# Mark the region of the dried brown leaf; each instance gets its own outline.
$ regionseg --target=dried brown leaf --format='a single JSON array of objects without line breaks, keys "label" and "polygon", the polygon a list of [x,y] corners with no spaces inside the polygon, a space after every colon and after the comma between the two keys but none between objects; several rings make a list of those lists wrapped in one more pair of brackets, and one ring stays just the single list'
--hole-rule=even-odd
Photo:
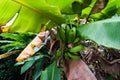
[{"label": "dried brown leaf", "polygon": [[93,73],[92,73],[88,67],[83,61],[78,59],[79,60],[72,60],[64,61],[64,65],[63,69],[65,73],[67,80],[97,80]]},{"label": "dried brown leaf", "polygon": [[103,9],[104,9],[108,1],[109,0],[97,0],[97,1],[92,11],[92,13],[97,13],[101,11]]},{"label": "dried brown leaf", "polygon": [[49,35],[45,33],[47,32],[40,32],[28,45],[21,53],[17,58],[16,60],[19,62],[20,62],[26,59],[35,54],[34,49],[32,48],[37,47],[39,48],[43,42],[44,40],[46,35]]}]

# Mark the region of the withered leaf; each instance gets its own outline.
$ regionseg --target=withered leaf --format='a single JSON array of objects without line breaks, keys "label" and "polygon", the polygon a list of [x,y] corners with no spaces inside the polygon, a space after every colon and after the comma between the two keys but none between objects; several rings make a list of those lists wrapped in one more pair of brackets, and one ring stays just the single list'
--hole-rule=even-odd
[{"label": "withered leaf", "polygon": [[63,69],[65,73],[67,80],[97,80],[93,73],[92,73],[88,67],[83,61],[78,59],[76,60],[70,59],[72,60],[64,61],[64,65]]},{"label": "withered leaf", "polygon": [[8,53],[0,54],[0,59],[2,59],[8,57],[13,54],[18,53],[16,52],[20,52],[20,50],[16,50],[12,51]]},{"label": "withered leaf", "polygon": [[49,34],[46,34],[46,32],[40,32],[28,45],[21,53],[17,58],[16,60],[19,62],[20,62],[26,59],[35,54],[34,47],[38,47],[39,48],[43,42],[45,38],[44,37]]},{"label": "withered leaf", "polygon": [[92,10],[92,14],[98,13],[99,12],[103,9],[104,9],[108,1],[109,0],[97,0],[97,1],[93,9]]}]

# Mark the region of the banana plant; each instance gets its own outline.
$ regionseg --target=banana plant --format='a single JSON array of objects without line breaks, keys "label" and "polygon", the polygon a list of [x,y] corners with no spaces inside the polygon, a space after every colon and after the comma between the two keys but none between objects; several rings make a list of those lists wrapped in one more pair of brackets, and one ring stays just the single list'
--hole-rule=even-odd
[{"label": "banana plant", "polygon": [[[5,25],[17,12],[18,14],[18,16],[17,17],[11,26],[9,31],[12,32],[39,32],[41,28],[41,25],[47,23],[50,19],[51,21],[51,22],[49,26],[50,27],[46,27],[49,29],[54,26],[57,25],[59,25],[65,22],[64,16],[62,15],[63,13],[68,14],[69,14],[73,13],[72,8],[72,4],[74,1],[75,0],[70,0],[66,1],[69,3],[64,4],[64,1],[59,0],[57,4],[55,2],[55,0],[46,1],[44,0],[43,1],[39,0],[32,1],[22,0],[5,0],[7,1],[1,0],[1,7],[0,5],[1,10],[2,10],[0,14],[2,15],[0,16],[5,15],[6,15],[6,17],[2,17],[0,18],[1,22],[0,21],[0,26]],[[84,1],[82,0],[78,0],[77,3],[79,3],[83,4]],[[12,13],[9,14],[9,10],[11,10]],[[89,3],[91,2],[89,1],[88,1]],[[18,2],[20,4],[17,4]],[[85,6],[86,7],[89,5]],[[4,5],[4,10],[3,8]],[[23,27],[25,26],[26,28]],[[17,3],[15,3],[16,1]],[[53,4],[54,2],[55,4]],[[13,8],[14,7],[16,8]]]},{"label": "banana plant", "polygon": [[[42,0],[44,1],[38,0],[33,1],[21,0],[1,0],[0,3],[0,10],[1,8],[0,17],[0,26],[2,26],[6,24],[7,22],[11,20],[16,13],[18,14],[16,19],[14,21],[10,26],[9,32],[39,32],[41,30],[42,26],[42,24],[47,24],[45,23],[50,22],[47,28],[48,29],[50,29],[55,26],[60,25],[63,23],[65,23],[65,19],[64,15],[78,14],[79,15],[82,17],[89,17],[89,16],[91,13],[92,9],[93,9],[95,4],[97,0],[91,0],[93,1],[87,0],[76,0],[78,1],[73,0],[69,0],[65,1],[67,2],[65,5],[63,0],[58,0],[57,2],[54,0]],[[105,9],[97,14],[94,14],[90,16],[91,18],[100,19],[106,18],[110,17],[116,13],[114,12],[110,13],[111,9],[115,11],[116,11],[116,5],[115,0],[109,0],[107,5]],[[114,3],[114,6],[113,4],[111,3]],[[3,7],[4,5],[4,9]],[[24,27],[25,25],[25,29]],[[112,4],[112,7],[111,5]],[[112,15],[109,15],[110,14]],[[4,16],[5,15],[7,16]]]},{"label": "banana plant", "polygon": [[[108,0],[108,1],[104,8],[99,12],[93,14],[92,12],[97,2],[97,0],[69,0],[63,1],[65,0],[58,0],[56,3],[56,0],[30,0],[32,1],[24,0],[1,0],[0,3],[0,10],[1,8],[0,17],[0,26],[2,26],[12,19],[15,14],[18,14],[16,18],[10,27],[9,32],[40,32],[44,26],[42,25],[47,25],[46,30],[52,30],[53,27],[57,33],[57,40],[59,40],[60,41],[59,48],[56,52],[55,57],[55,61],[57,58],[57,63],[53,61],[52,62],[54,63],[49,66],[41,73],[41,70],[39,76],[41,75],[41,79],[44,80],[48,80],[47,78],[51,77],[50,78],[50,80],[54,80],[56,79],[55,75],[55,70],[57,70],[56,73],[60,74],[60,70],[56,67],[57,65],[61,66],[62,60],[78,59],[82,58],[80,56],[80,52],[84,51],[85,46],[80,43],[81,41],[86,40],[91,40],[98,45],[101,45],[109,48],[120,49],[120,35],[119,37],[120,32],[118,28],[120,23],[120,18],[111,18],[110,17],[111,17],[116,14],[119,9],[119,4],[115,2],[117,1],[115,0]],[[24,72],[35,63],[33,59],[32,65],[26,64],[30,66],[28,67],[24,66],[24,71],[22,68],[22,72]],[[70,20],[72,20],[71,16],[74,16],[72,15],[76,15],[76,23],[74,20],[74,23],[70,23]],[[32,46],[33,55],[35,51],[33,50],[37,47],[33,44],[31,44],[30,47]],[[54,67],[56,69],[52,69],[53,73],[51,75],[49,71],[49,70]],[[85,20],[85,24],[81,24],[81,20]],[[21,60],[22,61],[26,57],[22,55]],[[96,80],[92,73],[93,79],[90,80]],[[42,42],[42,40],[40,36],[37,36],[37,38],[40,38]],[[24,54],[27,55],[27,58],[32,55]],[[60,80],[60,75],[59,75],[57,75],[59,78]],[[105,18],[110,18],[109,20]],[[36,79],[34,80],[38,79],[38,75]],[[106,19],[105,20],[101,20],[101,19]],[[66,78],[69,79],[69,76]],[[96,20],[100,20],[100,21],[96,21]],[[88,20],[90,19],[91,21]],[[52,36],[51,39],[52,41]],[[90,74],[91,76],[91,71]]]}]

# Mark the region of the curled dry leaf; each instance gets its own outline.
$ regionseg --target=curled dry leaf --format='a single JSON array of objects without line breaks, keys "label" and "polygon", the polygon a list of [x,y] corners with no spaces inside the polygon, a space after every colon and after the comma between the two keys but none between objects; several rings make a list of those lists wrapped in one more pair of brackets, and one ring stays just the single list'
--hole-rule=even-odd
[{"label": "curled dry leaf", "polygon": [[70,59],[72,60],[64,61],[64,65],[63,69],[65,73],[67,80],[97,80],[93,73],[92,73],[86,64],[81,60],[77,59],[78,60],[74,60]]},{"label": "curled dry leaf", "polygon": [[45,39],[45,36],[48,35],[48,32],[40,32],[28,45],[21,53],[17,58],[16,60],[19,62],[20,62],[26,59],[35,54],[34,47],[38,47],[39,48]]}]

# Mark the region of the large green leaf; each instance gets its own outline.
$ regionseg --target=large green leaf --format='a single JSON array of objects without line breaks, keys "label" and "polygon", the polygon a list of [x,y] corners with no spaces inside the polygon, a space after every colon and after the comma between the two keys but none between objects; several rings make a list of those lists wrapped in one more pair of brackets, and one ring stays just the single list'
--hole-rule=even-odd
[{"label": "large green leaf", "polygon": [[57,68],[56,64],[57,66],[57,62],[55,61],[43,71],[42,72],[41,76],[41,80],[60,80],[60,74],[61,72],[59,68]]},{"label": "large green leaf", "polygon": [[117,6],[117,8],[120,8],[120,0],[116,0]]},{"label": "large green leaf", "polygon": [[39,15],[36,13],[25,7],[22,7],[18,15],[18,16],[15,21],[11,26],[9,31],[12,32],[40,32],[42,24],[46,24],[48,21],[48,20],[44,18],[40,15]]},{"label": "large green leaf", "polygon": [[120,49],[120,28],[119,30],[120,26],[119,27],[120,23],[120,18],[110,18],[112,19],[108,19],[104,20],[91,23],[85,25],[79,26],[77,30],[79,35],[83,37],[85,39],[89,39],[94,41],[100,45],[107,46],[105,47]]},{"label": "large green leaf", "polygon": [[51,5],[47,4],[46,0],[13,0],[31,9],[37,13],[38,13],[46,18],[51,20],[57,24],[62,24],[65,20],[60,11],[59,8],[53,5]]},{"label": "large green leaf", "polygon": [[120,0],[116,0],[118,11],[117,13],[120,17]]},{"label": "large green leaf", "polygon": [[20,5],[10,0],[0,0],[0,26],[5,25],[10,19],[11,21],[12,16],[13,18],[15,14],[19,11],[20,7]]},{"label": "large green leaf", "polygon": [[[50,28],[55,26],[55,24],[53,24],[53,22],[57,24],[57,25],[61,24],[65,22],[65,20],[62,14],[70,14],[75,12],[76,14],[76,10],[75,10],[71,7],[82,6],[76,5],[72,6],[72,4],[76,2],[80,4],[83,4],[82,8],[84,8],[88,6],[91,1],[89,0],[80,0],[76,1],[72,0],[67,0],[65,4],[64,5],[64,0],[58,0],[56,3],[56,0],[30,0],[32,1],[24,0],[3,0],[0,2],[1,6],[0,4],[0,10],[1,8],[2,12],[0,12],[1,16],[2,16],[0,20],[1,24],[0,25],[5,25],[8,21],[12,19],[13,16],[17,13],[18,13],[17,20],[16,18],[14,22],[11,26],[9,32],[39,32],[41,28],[42,23],[43,24],[46,24],[49,20],[53,20],[52,21],[48,27],[46,28],[50,29]],[[12,2],[15,1],[21,4],[21,5],[16,4],[18,3]],[[79,13],[82,11],[77,10],[77,13]],[[22,8],[20,7],[22,4]],[[4,5],[4,9],[3,7]],[[23,7],[24,6],[26,7]]]},{"label": "large green leaf", "polygon": [[[80,13],[82,8],[88,7],[91,1],[89,0],[76,0],[78,1],[72,0],[65,0],[67,1],[61,0],[57,0],[57,3],[56,0],[30,0],[32,1],[24,0],[13,0],[33,10],[43,16],[53,21],[58,24],[62,24],[64,21],[64,16],[63,18],[62,14],[74,14],[74,9],[71,7],[73,7],[72,4],[74,3],[78,3],[78,5],[74,5],[74,7],[78,7],[75,9],[79,9],[77,11],[77,13]],[[81,10],[80,8],[81,6]]]},{"label": "large green leaf", "polygon": [[[47,3],[50,5],[53,5],[58,7],[62,14],[74,14],[74,10],[73,10],[73,4],[77,3],[76,5],[74,5],[74,7],[76,7],[76,8],[78,12],[77,13],[81,12],[81,9],[77,7],[81,7],[83,9],[83,8],[88,7],[91,1],[91,0],[58,0],[56,1],[56,0],[46,0]],[[79,4],[82,4],[82,5],[79,5]],[[79,3],[79,4],[78,3]],[[77,4],[78,4],[78,5]]]},{"label": "large green leaf", "polygon": [[58,1],[54,0],[46,0],[46,1],[49,5],[53,5],[57,7],[58,7],[62,14],[63,13],[74,13],[72,12],[72,8],[71,3],[75,0],[65,0],[67,1],[61,0],[56,0]]}]

